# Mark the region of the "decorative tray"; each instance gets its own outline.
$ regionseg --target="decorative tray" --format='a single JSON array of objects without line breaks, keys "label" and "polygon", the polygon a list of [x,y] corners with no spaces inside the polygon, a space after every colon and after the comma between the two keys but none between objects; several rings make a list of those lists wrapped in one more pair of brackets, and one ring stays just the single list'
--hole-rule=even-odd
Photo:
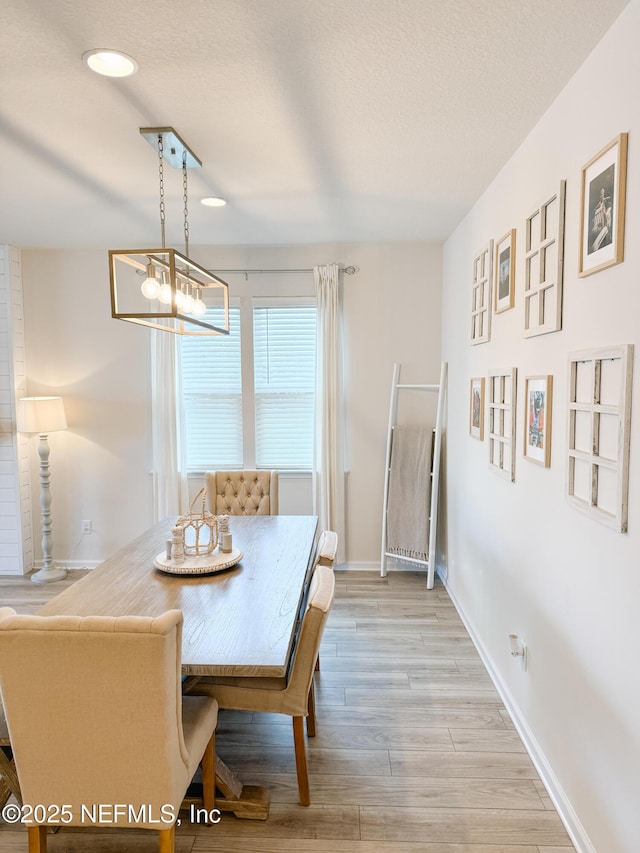
[{"label": "decorative tray", "polygon": [[200,575],[211,574],[225,570],[234,566],[242,559],[243,555],[239,549],[233,548],[230,553],[223,553],[217,548],[212,554],[200,556],[185,556],[183,562],[178,564],[167,558],[165,552],[158,554],[154,560],[154,567],[164,573],[175,575]]}]

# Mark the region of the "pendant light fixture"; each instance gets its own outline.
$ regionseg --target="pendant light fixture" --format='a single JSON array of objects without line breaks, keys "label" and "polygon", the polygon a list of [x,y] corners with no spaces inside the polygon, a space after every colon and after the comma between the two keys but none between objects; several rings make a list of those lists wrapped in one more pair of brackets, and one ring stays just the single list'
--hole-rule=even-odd
[{"label": "pendant light fixture", "polygon": [[[158,151],[161,241],[161,248],[118,250],[109,250],[112,317],[183,335],[210,335],[229,334],[229,307],[228,284],[189,258],[189,235],[187,169],[200,167],[201,163],[173,128],[141,128],[140,132]],[[165,246],[164,163],[183,169],[184,233],[185,249],[184,254]]]}]

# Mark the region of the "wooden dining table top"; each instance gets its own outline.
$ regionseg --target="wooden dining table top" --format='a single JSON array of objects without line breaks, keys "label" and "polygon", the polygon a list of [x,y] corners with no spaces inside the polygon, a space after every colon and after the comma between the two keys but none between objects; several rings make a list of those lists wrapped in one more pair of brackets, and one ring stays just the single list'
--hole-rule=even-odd
[{"label": "wooden dining table top", "polygon": [[174,520],[165,520],[147,531],[51,600],[38,611],[40,615],[96,615],[109,616],[132,615],[156,616],[172,608],[181,609],[184,617],[182,641],[182,671],[188,675],[280,677],[286,676],[305,580],[312,562],[317,532],[317,516],[231,516],[230,524],[234,548],[239,548],[244,556],[237,565],[216,574],[196,576],[176,576],[163,573],[153,567],[154,558],[164,552]]}]

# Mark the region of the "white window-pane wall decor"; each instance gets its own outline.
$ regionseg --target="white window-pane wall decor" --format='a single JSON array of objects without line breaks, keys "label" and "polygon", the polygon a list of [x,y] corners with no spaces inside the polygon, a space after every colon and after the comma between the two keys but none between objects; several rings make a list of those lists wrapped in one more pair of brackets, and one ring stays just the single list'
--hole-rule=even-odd
[{"label": "white window-pane wall decor", "polygon": [[511,481],[515,480],[515,421],[516,379],[517,373],[516,368],[508,370],[493,370],[489,372],[489,460],[491,468]]},{"label": "white window-pane wall decor", "polygon": [[572,353],[569,360],[569,402],[568,494],[571,504],[594,518],[620,532],[627,532],[628,470],[629,462],[633,345],[624,345],[605,349],[591,350]]},{"label": "white window-pane wall decor", "polygon": [[471,329],[471,344],[477,344],[489,341],[491,330],[490,326],[491,320],[491,297],[493,274],[492,266],[493,260],[493,240],[490,240],[473,259],[472,294]]},{"label": "white window-pane wall decor", "polygon": [[558,191],[539,206],[526,220],[525,233],[525,275],[524,300],[525,337],[530,337],[560,330],[562,326],[562,303],[564,256],[564,218],[566,182],[562,180]]}]

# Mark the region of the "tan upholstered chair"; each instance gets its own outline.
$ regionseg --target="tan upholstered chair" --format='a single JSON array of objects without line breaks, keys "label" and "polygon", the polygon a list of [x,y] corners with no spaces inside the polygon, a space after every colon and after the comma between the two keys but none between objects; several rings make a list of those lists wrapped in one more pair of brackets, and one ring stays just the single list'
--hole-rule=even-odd
[{"label": "tan upholstered chair", "polygon": [[216,515],[226,514],[231,515],[278,515],[278,471],[246,471],[215,471],[206,473],[206,484],[210,511]]},{"label": "tan upholstered chair", "polygon": [[305,806],[310,804],[308,772],[303,719],[315,711],[309,704],[314,668],[323,631],[334,596],[335,586],[334,573],[329,567],[319,566],[314,573],[310,584],[308,601],[297,638],[289,674],[287,678],[205,677],[199,680],[193,689],[196,694],[204,693],[217,699],[220,708],[287,714],[293,718],[293,729],[300,804]]},{"label": "tan upholstered chair", "polygon": [[[202,763],[205,809],[215,808],[215,730],[219,706],[211,697],[181,697],[181,611],[171,610],[158,617],[129,617],[19,616],[10,608],[0,608],[0,689],[24,803],[68,805],[71,820],[58,815],[58,823],[75,826],[124,825],[160,830],[159,853],[173,853],[175,818],[198,764]],[[29,825],[29,853],[46,853],[46,825]],[[127,804],[126,814],[115,815],[110,804]],[[98,804],[108,805],[103,814],[91,810]]]},{"label": "tan upholstered chair", "polygon": [[[314,566],[323,565],[334,569],[338,543],[338,537],[336,532],[330,530],[326,530],[321,533],[319,538],[315,557]],[[319,653],[316,660],[315,668],[318,672],[320,669],[320,658]],[[315,719],[312,717],[312,727],[315,723]],[[313,701],[313,685],[311,696]]]},{"label": "tan upholstered chair", "polygon": [[326,530],[321,533],[318,542],[315,558],[315,564],[327,566],[334,568],[338,545],[338,536],[334,531]]}]

